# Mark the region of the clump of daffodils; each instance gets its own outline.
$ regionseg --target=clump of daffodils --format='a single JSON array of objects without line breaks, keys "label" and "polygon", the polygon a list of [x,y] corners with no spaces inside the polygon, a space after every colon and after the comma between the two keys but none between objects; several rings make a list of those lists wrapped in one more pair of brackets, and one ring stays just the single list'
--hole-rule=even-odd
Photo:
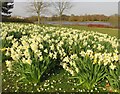
[{"label": "clump of daffodils", "polygon": [[51,62],[55,60],[61,61],[62,62],[58,62],[63,66],[63,68],[73,75],[75,75],[75,73],[79,73],[79,69],[76,63],[77,58],[84,58],[89,57],[93,64],[104,64],[104,66],[109,66],[113,71],[116,67],[116,62],[117,64],[119,60],[118,57],[119,54],[117,48],[119,44],[117,39],[118,38],[109,36],[106,34],[99,33],[97,32],[80,30],[69,28],[49,27],[45,26],[41,26],[30,24],[29,25],[13,23],[2,23],[2,32],[0,32],[0,35],[2,40],[7,42],[11,45],[5,45],[3,46],[7,48],[6,54],[12,58],[9,62],[7,59],[6,63],[9,70],[11,69],[11,63],[15,62],[19,62],[26,63],[30,65],[33,63],[33,58],[41,62],[43,61],[45,56],[47,56],[50,58]]}]

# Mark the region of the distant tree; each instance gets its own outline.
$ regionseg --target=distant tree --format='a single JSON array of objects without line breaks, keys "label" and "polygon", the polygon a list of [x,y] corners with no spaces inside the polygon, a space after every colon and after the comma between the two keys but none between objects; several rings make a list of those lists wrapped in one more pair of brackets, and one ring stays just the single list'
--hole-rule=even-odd
[{"label": "distant tree", "polygon": [[81,17],[77,16],[73,15],[75,16],[70,16],[69,19],[69,21],[80,21],[79,17],[80,18]]},{"label": "distant tree", "polygon": [[119,15],[118,14],[114,14],[114,15],[109,16],[109,20],[108,20],[113,26],[118,27],[119,23]]},{"label": "distant tree", "polygon": [[31,2],[31,6],[29,10],[31,11],[29,12],[35,12],[37,15],[38,20],[38,24],[40,24],[40,20],[41,14],[43,14],[47,9],[50,5],[48,2],[43,2],[43,0],[34,0],[34,2]]},{"label": "distant tree", "polygon": [[70,15],[73,17],[76,15],[72,14]]},{"label": "distant tree", "polygon": [[62,1],[64,0],[59,0],[59,2],[54,2],[53,5],[57,12],[60,18],[60,26],[62,23],[62,19],[61,19],[64,12],[71,9],[72,8],[72,4],[70,2]]},{"label": "distant tree", "polygon": [[12,9],[14,5],[14,1],[13,0],[9,0],[6,2],[1,2],[1,13],[2,17],[10,17],[12,12],[12,11],[9,10]]}]

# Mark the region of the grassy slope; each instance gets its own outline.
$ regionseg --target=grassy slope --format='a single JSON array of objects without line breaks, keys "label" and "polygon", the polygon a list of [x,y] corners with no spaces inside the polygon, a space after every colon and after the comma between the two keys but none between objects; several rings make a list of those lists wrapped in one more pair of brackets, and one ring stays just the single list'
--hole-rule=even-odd
[{"label": "grassy slope", "polygon": [[[19,86],[18,92],[19,91],[31,91],[29,92],[33,91],[38,92],[38,91],[42,91],[45,92],[43,91],[51,92],[60,91],[65,92],[63,91],[68,92],[76,92],[76,91],[78,92],[83,91],[84,93],[84,89],[81,88],[72,82],[74,82],[75,81],[67,78],[68,76],[69,78],[68,74],[69,73],[67,73],[63,70],[59,70],[56,74],[56,71],[54,74],[54,72],[49,76],[45,77],[46,81],[44,81],[40,83],[42,84],[35,86],[31,84],[25,85],[24,83],[20,85],[16,86],[16,80],[18,80],[19,76],[20,75],[16,76],[16,74],[12,73],[10,73],[6,70],[5,63],[3,63],[3,76],[4,74],[3,79],[3,92],[11,92],[9,91],[15,92]],[[101,32],[102,33],[106,33],[112,36],[118,36],[117,29],[105,28],[88,27],[83,26],[63,26],[65,27],[78,29],[82,30],[86,30],[91,31],[89,30]],[[44,86],[45,83],[49,83],[49,85],[48,86]],[[51,81],[49,82],[45,82],[47,81]]]},{"label": "grassy slope", "polygon": [[65,27],[77,29],[90,31],[94,31],[102,33],[107,34],[111,36],[115,36],[118,37],[118,29],[112,28],[102,28],[94,27],[80,26],[63,26]]},{"label": "grassy slope", "polygon": [[[93,31],[102,33],[107,34],[111,36],[115,36],[118,37],[118,33],[119,35],[118,30],[119,29],[113,28],[103,28],[95,27],[81,26],[74,26],[64,25],[61,27],[64,27],[76,29],[89,31]],[[44,25],[47,26],[55,26],[55,27],[59,25]],[[18,24],[22,24],[24,23],[20,23]],[[25,23],[23,24],[27,24],[29,23]],[[7,23],[9,23],[8,21]],[[40,26],[41,26],[41,25],[40,24]]]},{"label": "grassy slope", "polygon": [[[118,33],[119,35],[118,30],[117,28],[105,28],[95,27],[81,26],[74,26],[64,25],[61,27],[64,27],[76,29],[89,31],[93,31],[102,33],[107,34],[111,36],[114,36],[118,37]],[[58,26],[56,25],[45,25],[48,26]]]}]

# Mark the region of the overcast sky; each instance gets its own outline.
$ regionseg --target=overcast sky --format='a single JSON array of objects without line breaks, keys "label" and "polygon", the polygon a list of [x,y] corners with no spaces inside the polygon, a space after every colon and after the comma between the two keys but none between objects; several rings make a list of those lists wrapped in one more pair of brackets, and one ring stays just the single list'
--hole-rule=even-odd
[{"label": "overcast sky", "polygon": [[[118,0],[104,0],[104,3],[103,0],[92,0],[88,2],[88,0],[84,0],[84,3],[83,0],[74,0],[74,3],[73,0],[69,0],[69,1],[73,1],[71,2],[73,6],[71,10],[66,12],[65,13],[65,14],[70,15],[72,14],[77,15],[92,14],[99,14],[110,15],[117,14],[118,12]],[[13,11],[12,16],[20,16],[27,17],[35,14],[28,12],[29,8],[28,9],[29,5],[29,1],[31,0],[13,0],[15,1],[14,4],[14,9],[11,11]],[[45,13],[47,14],[42,14],[46,16],[50,16],[57,13],[56,12],[56,11],[53,10],[55,9],[49,8],[50,10],[50,12]],[[48,0],[44,0],[46,1]]]}]

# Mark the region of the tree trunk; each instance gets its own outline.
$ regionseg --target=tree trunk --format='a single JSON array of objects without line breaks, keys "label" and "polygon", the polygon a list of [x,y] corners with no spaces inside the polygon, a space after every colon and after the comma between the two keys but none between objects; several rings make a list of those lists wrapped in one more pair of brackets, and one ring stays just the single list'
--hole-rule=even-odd
[{"label": "tree trunk", "polygon": [[38,24],[40,24],[40,14],[38,12]]},{"label": "tree trunk", "polygon": [[60,13],[59,17],[60,15],[60,27],[62,24],[62,13]]}]

